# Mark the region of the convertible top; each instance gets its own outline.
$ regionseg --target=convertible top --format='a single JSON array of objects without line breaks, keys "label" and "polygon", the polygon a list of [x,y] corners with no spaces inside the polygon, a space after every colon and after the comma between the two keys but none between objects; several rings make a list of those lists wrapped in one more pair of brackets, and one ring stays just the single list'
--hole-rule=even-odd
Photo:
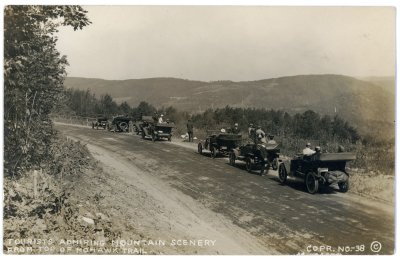
[{"label": "convertible top", "polygon": [[326,161],[351,161],[356,159],[356,155],[355,153],[351,153],[346,152],[342,153],[321,153],[318,160],[325,162]]}]

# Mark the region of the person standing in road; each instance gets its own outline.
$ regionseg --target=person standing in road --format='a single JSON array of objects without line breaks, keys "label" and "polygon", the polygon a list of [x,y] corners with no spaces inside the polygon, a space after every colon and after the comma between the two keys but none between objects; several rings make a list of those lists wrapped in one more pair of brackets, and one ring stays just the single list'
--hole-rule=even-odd
[{"label": "person standing in road", "polygon": [[248,130],[248,135],[249,139],[250,139],[255,142],[255,129],[253,125],[253,123],[250,123]]},{"label": "person standing in road", "polygon": [[189,138],[189,142],[193,142],[193,124],[190,118],[187,123],[187,131]]}]

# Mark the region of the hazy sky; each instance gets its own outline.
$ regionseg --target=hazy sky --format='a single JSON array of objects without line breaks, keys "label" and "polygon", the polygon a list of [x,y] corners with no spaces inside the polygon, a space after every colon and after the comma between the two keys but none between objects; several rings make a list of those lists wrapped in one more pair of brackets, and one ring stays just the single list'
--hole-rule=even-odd
[{"label": "hazy sky", "polygon": [[206,81],[223,80],[244,81],[299,74],[343,74],[353,76],[393,76],[395,72],[395,9],[388,7],[270,7],[197,6],[84,6],[92,23],[81,31],[60,28],[58,47],[61,53],[67,55],[70,65],[67,75],[108,79],[122,79],[160,77],[174,77]]}]

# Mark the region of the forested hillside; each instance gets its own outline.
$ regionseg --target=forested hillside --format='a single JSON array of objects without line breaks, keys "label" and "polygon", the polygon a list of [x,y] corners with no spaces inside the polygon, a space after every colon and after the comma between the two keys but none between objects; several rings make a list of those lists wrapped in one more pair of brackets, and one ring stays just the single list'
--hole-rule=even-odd
[{"label": "forested hillside", "polygon": [[98,97],[108,94],[118,103],[125,102],[133,107],[138,105],[142,100],[152,104],[157,108],[172,106],[179,110],[194,114],[203,112],[209,109],[222,108],[226,106],[246,108],[259,108],[281,110],[290,114],[302,113],[308,110],[312,110],[323,115],[338,116],[349,122],[361,132],[367,134],[377,134],[394,136],[394,119],[395,97],[388,89],[387,79],[385,86],[380,86],[378,81],[371,82],[360,80],[350,77],[338,75],[301,75],[295,76],[245,82],[220,81],[210,82],[193,81],[173,78],[161,78],[118,80],[109,80],[78,78],[67,78],[65,84],[66,88],[89,90]]}]

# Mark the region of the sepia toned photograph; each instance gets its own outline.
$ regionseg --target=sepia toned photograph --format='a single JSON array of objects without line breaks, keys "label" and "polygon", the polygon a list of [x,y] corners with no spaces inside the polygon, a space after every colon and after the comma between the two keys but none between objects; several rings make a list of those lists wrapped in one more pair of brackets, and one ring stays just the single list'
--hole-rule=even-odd
[{"label": "sepia toned photograph", "polygon": [[324,255],[393,255],[395,251],[395,212],[396,6],[153,5],[3,5],[3,178],[3,255]]}]

